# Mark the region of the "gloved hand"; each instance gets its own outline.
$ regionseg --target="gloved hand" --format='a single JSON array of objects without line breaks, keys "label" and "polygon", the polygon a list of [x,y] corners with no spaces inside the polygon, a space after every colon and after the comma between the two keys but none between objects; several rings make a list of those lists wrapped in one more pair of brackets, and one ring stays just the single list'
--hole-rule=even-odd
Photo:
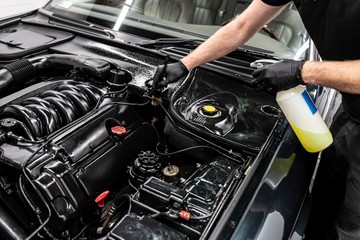
[{"label": "gloved hand", "polygon": [[177,81],[183,77],[188,74],[188,70],[184,64],[180,61],[178,61],[178,62],[165,65],[160,65],[158,66],[153,78],[153,89],[157,89],[163,87],[165,87],[167,84],[172,83]]},{"label": "gloved hand", "polygon": [[305,84],[301,76],[301,71],[305,61],[284,60],[279,62],[278,62],[263,68],[256,69],[252,75],[255,78],[254,83],[262,89],[270,89],[275,92],[289,89],[296,86],[300,84]]}]

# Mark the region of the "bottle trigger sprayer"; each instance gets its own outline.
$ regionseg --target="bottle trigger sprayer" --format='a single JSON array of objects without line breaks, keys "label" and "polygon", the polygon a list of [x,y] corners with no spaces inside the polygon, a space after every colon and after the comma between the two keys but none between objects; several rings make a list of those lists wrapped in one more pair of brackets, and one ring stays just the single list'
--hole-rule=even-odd
[{"label": "bottle trigger sprayer", "polygon": [[276,100],[281,109],[302,145],[309,152],[317,152],[321,151],[330,145],[333,141],[332,135],[313,102],[308,93],[305,86],[299,85],[295,87],[284,91],[279,91],[276,96]]}]

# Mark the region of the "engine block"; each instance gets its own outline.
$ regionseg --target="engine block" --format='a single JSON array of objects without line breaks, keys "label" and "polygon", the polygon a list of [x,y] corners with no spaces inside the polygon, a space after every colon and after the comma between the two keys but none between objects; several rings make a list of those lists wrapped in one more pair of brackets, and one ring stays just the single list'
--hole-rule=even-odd
[{"label": "engine block", "polygon": [[[139,116],[132,106],[109,101],[102,106],[94,109],[104,91],[93,85],[66,80],[44,82],[23,90],[24,95],[18,94],[11,95],[1,101],[0,119],[1,129],[6,138],[11,137],[26,140],[22,145],[11,141],[3,142],[0,146],[1,153],[0,161],[19,170],[25,167],[34,185],[45,196],[51,210],[51,225],[59,232],[54,235],[60,234],[74,219],[79,217],[84,210],[95,205],[94,199],[116,179],[126,174],[128,165],[133,161],[140,152],[154,147],[157,140],[157,136],[154,129]],[[23,180],[21,184],[24,193],[29,196],[30,205],[44,207],[30,183]],[[43,146],[28,143],[35,143],[44,137],[48,138]],[[118,127],[124,130],[121,134],[117,131]]]}]

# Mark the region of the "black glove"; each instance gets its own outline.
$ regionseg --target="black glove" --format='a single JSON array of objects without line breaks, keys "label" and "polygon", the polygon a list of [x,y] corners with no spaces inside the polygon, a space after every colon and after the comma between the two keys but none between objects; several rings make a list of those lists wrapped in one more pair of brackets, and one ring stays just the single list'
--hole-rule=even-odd
[{"label": "black glove", "polygon": [[172,83],[177,81],[188,74],[188,70],[184,64],[180,61],[178,61],[178,62],[165,65],[160,65],[158,66],[153,78],[153,89],[162,88],[160,87],[165,87],[167,84]]},{"label": "black glove", "polygon": [[252,82],[262,89],[270,89],[275,92],[289,89],[296,86],[300,84],[305,84],[301,76],[301,71],[305,61],[284,60],[279,62],[278,62],[263,68],[256,69],[251,75],[256,79]]}]

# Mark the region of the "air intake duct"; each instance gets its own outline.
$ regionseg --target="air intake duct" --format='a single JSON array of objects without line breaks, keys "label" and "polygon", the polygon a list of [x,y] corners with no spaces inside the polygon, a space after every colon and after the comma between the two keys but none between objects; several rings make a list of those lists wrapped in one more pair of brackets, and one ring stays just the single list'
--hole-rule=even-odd
[{"label": "air intake duct", "polygon": [[68,55],[62,54],[53,54],[27,59],[23,59],[4,66],[0,70],[0,94],[2,94],[7,90],[12,87],[16,86],[20,86],[32,78],[38,71],[55,67],[67,67],[76,68],[80,72],[96,77],[107,77],[110,69],[110,65],[107,61],[100,59],[83,56]]}]

